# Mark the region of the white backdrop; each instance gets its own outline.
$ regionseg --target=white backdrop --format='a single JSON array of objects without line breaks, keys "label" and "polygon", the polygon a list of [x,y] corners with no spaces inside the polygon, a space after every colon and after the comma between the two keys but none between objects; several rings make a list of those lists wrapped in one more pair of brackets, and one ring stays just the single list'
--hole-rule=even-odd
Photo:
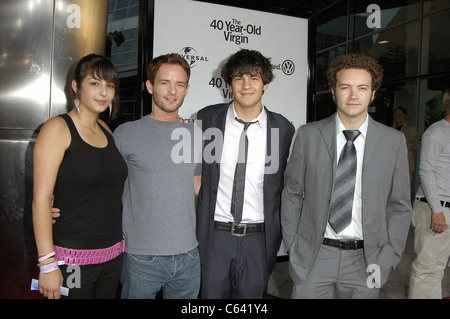
[{"label": "white backdrop", "polygon": [[180,54],[191,63],[191,76],[189,93],[179,113],[183,118],[191,118],[199,109],[209,105],[232,100],[232,94],[220,76],[220,69],[229,56],[242,48],[257,50],[270,59],[273,66],[275,77],[263,97],[263,103],[268,109],[282,114],[292,122],[296,128],[302,124],[306,123],[308,67],[308,19],[259,11],[188,0],[155,0],[154,23],[154,40],[153,57],[174,52]]}]

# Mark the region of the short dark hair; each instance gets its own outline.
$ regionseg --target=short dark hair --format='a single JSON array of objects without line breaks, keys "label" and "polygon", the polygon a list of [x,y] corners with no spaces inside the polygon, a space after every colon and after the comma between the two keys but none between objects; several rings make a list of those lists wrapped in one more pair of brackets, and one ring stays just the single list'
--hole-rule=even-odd
[{"label": "short dark hair", "polygon": [[223,67],[221,71],[221,75],[227,84],[231,85],[232,79],[237,76],[241,76],[245,74],[250,75],[260,75],[264,84],[268,84],[272,81],[274,77],[273,72],[273,68],[269,58],[264,57],[260,52],[255,50],[242,49],[232,55],[231,55]]},{"label": "short dark hair", "polygon": [[400,107],[396,107],[394,110],[394,113],[396,110],[400,110],[404,113],[403,114],[407,115],[407,110],[403,107],[399,106]]},{"label": "short dark hair", "polygon": [[381,85],[383,77],[383,70],[379,63],[372,58],[362,54],[349,54],[339,57],[331,62],[331,63],[327,70],[326,74],[328,82],[330,88],[335,88],[337,80],[337,74],[340,70],[345,69],[363,69],[369,72],[371,76],[372,82],[372,90],[376,91]]},{"label": "short dark hair", "polygon": [[186,73],[188,78],[189,83],[190,75],[191,71],[188,62],[177,53],[168,53],[170,54],[161,55],[157,57],[153,58],[147,66],[147,76],[149,81],[154,85],[154,79],[158,71],[163,64],[167,64],[180,65],[184,69]]}]

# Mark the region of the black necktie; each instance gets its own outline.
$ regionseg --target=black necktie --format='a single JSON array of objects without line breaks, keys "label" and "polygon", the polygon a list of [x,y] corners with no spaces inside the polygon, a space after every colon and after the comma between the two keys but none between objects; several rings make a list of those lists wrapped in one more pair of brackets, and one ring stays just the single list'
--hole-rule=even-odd
[{"label": "black necktie", "polygon": [[246,122],[240,119],[234,118],[240,123],[244,124],[244,128],[240,138],[238,159],[236,165],[233,186],[231,206],[231,213],[234,217],[234,224],[239,225],[242,219],[242,215],[244,200],[245,180],[247,160],[248,148],[248,144],[247,131],[248,127],[252,124],[257,123],[257,121],[253,122]]},{"label": "black necktie", "polygon": [[347,141],[342,150],[340,155],[335,178],[333,195],[331,201],[329,222],[331,226],[336,233],[339,233],[349,225],[351,221],[355,183],[356,169],[357,164],[356,151],[354,144],[354,141],[360,133],[358,130],[344,130],[343,132],[347,140]]}]

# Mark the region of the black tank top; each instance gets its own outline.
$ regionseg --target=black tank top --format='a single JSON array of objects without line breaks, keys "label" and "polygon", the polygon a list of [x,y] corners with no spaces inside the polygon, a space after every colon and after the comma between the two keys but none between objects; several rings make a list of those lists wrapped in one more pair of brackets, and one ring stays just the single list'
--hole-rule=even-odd
[{"label": "black tank top", "polygon": [[127,173],[127,166],[115,145],[113,137],[99,124],[108,141],[108,145],[102,149],[90,145],[81,138],[71,118],[67,113],[60,115],[67,123],[71,136],[71,143],[65,153],[59,169],[54,190],[54,207],[60,208],[61,215],[53,226],[53,239],[55,245],[68,248],[85,249],[94,249],[110,247],[122,239],[122,194]]}]

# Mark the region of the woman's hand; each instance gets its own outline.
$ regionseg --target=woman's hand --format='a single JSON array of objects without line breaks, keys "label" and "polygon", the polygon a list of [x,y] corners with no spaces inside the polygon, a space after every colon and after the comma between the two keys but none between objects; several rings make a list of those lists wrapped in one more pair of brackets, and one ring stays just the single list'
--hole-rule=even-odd
[{"label": "woman's hand", "polygon": [[52,272],[46,273],[39,273],[39,292],[49,299],[60,299],[60,288],[63,283],[63,277],[60,269],[58,268]]}]

